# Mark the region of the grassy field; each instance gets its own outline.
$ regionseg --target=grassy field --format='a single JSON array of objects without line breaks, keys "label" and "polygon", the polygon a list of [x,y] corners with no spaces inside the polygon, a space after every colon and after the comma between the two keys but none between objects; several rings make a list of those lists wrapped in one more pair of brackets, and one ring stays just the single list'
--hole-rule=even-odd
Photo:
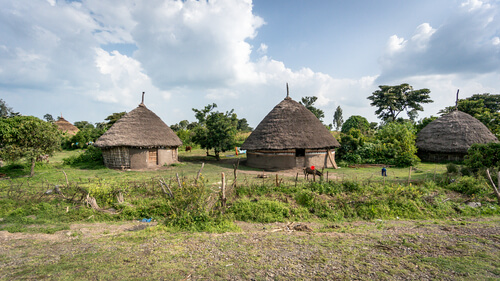
[{"label": "grassy field", "polygon": [[[323,179],[305,180],[299,170],[265,172],[267,178],[258,178],[264,172],[244,166],[244,156],[226,152],[219,163],[202,150],[190,152],[179,152],[181,163],[153,171],[117,171],[96,164],[85,168],[64,164],[64,159],[77,155],[83,151],[63,151],[50,158],[50,163],[37,164],[34,177],[28,178],[29,170],[25,165],[12,165],[0,169],[0,248],[0,280],[27,279],[70,280],[107,279],[223,280],[400,279],[486,280],[500,278],[500,235],[500,209],[485,180],[446,173],[446,165],[422,163],[412,169],[388,167],[388,178],[380,176],[380,167],[326,169]],[[227,176],[226,202],[221,199],[221,172]],[[87,196],[95,199],[100,209],[91,208]],[[236,184],[232,172],[240,160]],[[195,180],[203,162],[200,179]],[[61,192],[55,192],[57,185]]]}]

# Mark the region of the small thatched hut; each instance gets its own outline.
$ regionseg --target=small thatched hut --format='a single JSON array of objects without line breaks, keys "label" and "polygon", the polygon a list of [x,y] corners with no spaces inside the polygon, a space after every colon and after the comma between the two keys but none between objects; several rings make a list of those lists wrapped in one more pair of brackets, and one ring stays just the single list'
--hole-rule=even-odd
[{"label": "small thatched hut", "polygon": [[317,117],[301,104],[293,100],[287,96],[284,100],[274,107],[260,123],[243,144],[241,149],[247,150],[247,165],[253,167],[270,170],[288,169],[298,167],[307,167],[314,166],[319,168],[336,166],[332,149],[341,146],[338,142],[318,119]]},{"label": "small thatched hut", "polygon": [[61,116],[58,121],[55,121],[54,124],[56,124],[59,130],[70,135],[75,135],[79,130],[78,128],[66,120]]},{"label": "small thatched hut", "polygon": [[95,142],[95,146],[102,148],[105,165],[110,168],[129,169],[138,169],[153,168],[178,162],[178,147],[182,145],[182,141],[178,137],[173,130],[168,127],[157,115],[148,109],[142,102],[138,107],[125,115],[119,120],[104,134]]},{"label": "small thatched hut", "polygon": [[461,111],[456,110],[431,122],[417,134],[416,145],[418,149],[418,155],[422,161],[436,162],[451,161],[462,161],[471,145],[475,143],[481,143],[498,142],[498,140],[485,125],[475,118]]}]

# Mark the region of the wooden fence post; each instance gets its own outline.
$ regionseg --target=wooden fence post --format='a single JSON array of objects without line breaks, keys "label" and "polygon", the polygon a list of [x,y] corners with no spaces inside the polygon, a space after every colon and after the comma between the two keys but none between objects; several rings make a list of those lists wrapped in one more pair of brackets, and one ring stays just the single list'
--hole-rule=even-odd
[{"label": "wooden fence post", "polygon": [[221,199],[222,207],[225,208],[226,206],[226,190],[225,175],[223,171],[221,174],[222,180],[221,178],[222,183],[221,188]]}]

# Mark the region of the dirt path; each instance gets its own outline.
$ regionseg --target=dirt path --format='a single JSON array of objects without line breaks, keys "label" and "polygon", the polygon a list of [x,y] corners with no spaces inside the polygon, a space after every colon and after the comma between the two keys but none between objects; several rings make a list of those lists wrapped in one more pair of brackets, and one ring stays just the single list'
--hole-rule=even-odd
[{"label": "dirt path", "polygon": [[444,280],[466,279],[471,280],[500,278],[500,216],[495,218],[440,221],[385,221],[341,223],[326,225],[315,223],[286,223],[256,224],[236,222],[242,231],[234,233],[213,234],[205,233],[168,233],[154,226],[158,223],[146,223],[140,222],[72,224],[70,229],[48,234],[10,233],[0,230],[0,280],[30,279],[43,280],[104,279],[195,280],[328,280],[336,279],[421,280],[439,279]]}]

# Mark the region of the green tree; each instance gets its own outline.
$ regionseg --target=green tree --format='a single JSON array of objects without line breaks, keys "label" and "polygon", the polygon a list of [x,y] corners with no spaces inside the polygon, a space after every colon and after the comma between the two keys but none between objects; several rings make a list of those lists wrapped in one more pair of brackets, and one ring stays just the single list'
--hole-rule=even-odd
[{"label": "green tree", "polygon": [[378,117],[385,122],[388,122],[396,120],[401,112],[405,111],[411,120],[415,120],[418,115],[418,111],[423,111],[423,107],[422,104],[434,102],[430,98],[430,90],[428,89],[413,90],[413,87],[408,84],[400,84],[402,85],[392,86],[383,85],[379,86],[380,89],[374,92],[367,98],[371,101],[370,105],[377,107],[376,113]]},{"label": "green tree", "polygon": [[418,121],[415,127],[416,127],[416,132],[414,133],[418,134],[418,132],[424,128],[430,123],[435,120],[439,118],[438,117],[432,116],[428,117],[426,117]]},{"label": "green tree", "polygon": [[391,164],[403,167],[408,166],[412,166],[418,163],[421,160],[416,156],[417,150],[415,143],[416,136],[415,133],[415,128],[411,122],[390,122],[379,128],[375,136],[376,141],[379,143],[382,156],[384,159],[386,164]]},{"label": "green tree", "polygon": [[298,102],[303,105],[310,111],[322,122],[322,120],[324,117],[324,111],[315,107],[314,108],[314,104],[318,98],[315,96],[310,96],[312,97],[307,96],[306,97],[302,97],[301,102]]},{"label": "green tree", "polygon": [[91,123],[87,121],[76,121],[73,125],[77,127],[80,130],[82,130],[87,128],[92,129],[96,127]]},{"label": "green tree", "polygon": [[0,119],[0,154],[1,158],[11,161],[15,161],[19,159],[24,158],[31,163],[30,177],[34,175],[34,169],[36,160],[39,156],[47,154],[52,155],[60,146],[61,135],[56,125],[42,120],[32,116],[16,116],[9,118],[4,118]]},{"label": "green tree", "polygon": [[106,124],[106,129],[108,129],[116,122],[127,113],[125,112],[121,112],[117,113],[114,113],[105,118],[106,121],[109,121]]},{"label": "green tree", "polygon": [[343,124],[341,130],[342,133],[347,134],[352,128],[360,130],[363,134],[367,134],[370,128],[370,124],[367,119],[361,116],[357,115],[351,115]]},{"label": "green tree", "polygon": [[342,126],[344,122],[342,113],[343,114],[342,110],[340,106],[339,105],[336,109],[336,110],[333,117],[333,123],[336,129],[336,131],[340,131],[339,130]]},{"label": "green tree", "polygon": [[194,130],[193,142],[197,143],[203,148],[207,150],[207,155],[209,155],[209,150],[213,149],[217,160],[220,160],[220,152],[222,152],[233,149],[235,144],[237,131],[238,120],[236,114],[234,114],[233,110],[223,113],[216,111],[211,111],[218,106],[215,103],[207,106],[201,110],[193,109],[195,116],[199,121],[199,125]]},{"label": "green tree", "polygon": [[55,120],[52,115],[47,113],[47,115],[46,113],[43,117],[46,121],[50,123],[54,123],[55,121]]},{"label": "green tree", "polygon": [[19,112],[14,112],[12,108],[8,106],[6,102],[4,100],[0,99],[0,118],[6,118],[20,115]]},{"label": "green tree", "polygon": [[250,132],[254,129],[253,128],[249,126],[248,121],[247,122],[246,118],[243,118],[238,120],[238,124],[237,127],[238,131],[243,132]]}]

